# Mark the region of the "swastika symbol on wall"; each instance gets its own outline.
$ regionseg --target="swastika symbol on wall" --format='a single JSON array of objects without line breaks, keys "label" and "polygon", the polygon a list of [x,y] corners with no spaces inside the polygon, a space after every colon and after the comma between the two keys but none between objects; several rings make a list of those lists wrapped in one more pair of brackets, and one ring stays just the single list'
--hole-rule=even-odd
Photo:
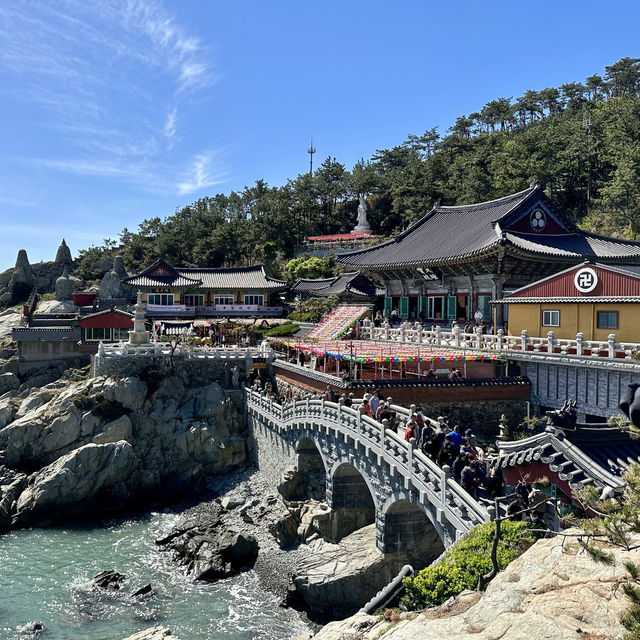
[{"label": "swastika symbol on wall", "polygon": [[596,272],[591,268],[585,267],[576,272],[574,279],[574,284],[577,290],[583,293],[588,293],[594,290],[598,283],[598,277]]}]

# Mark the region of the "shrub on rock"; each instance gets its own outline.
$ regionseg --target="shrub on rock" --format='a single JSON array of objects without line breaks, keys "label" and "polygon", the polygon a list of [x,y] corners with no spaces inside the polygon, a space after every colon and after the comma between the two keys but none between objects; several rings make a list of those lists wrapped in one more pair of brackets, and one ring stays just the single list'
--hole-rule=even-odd
[{"label": "shrub on rock", "polygon": [[[404,583],[406,594],[403,599],[403,604],[411,609],[420,609],[430,605],[438,605],[467,589],[476,589],[479,576],[488,573],[492,568],[490,556],[494,529],[494,523],[488,522],[476,528],[451,549],[437,565],[427,567],[419,572],[414,578],[405,578]],[[503,522],[501,526],[501,535],[497,554],[499,569],[503,570],[507,565],[525,551],[527,546],[525,541],[530,539],[528,532],[532,525],[527,522]]]}]

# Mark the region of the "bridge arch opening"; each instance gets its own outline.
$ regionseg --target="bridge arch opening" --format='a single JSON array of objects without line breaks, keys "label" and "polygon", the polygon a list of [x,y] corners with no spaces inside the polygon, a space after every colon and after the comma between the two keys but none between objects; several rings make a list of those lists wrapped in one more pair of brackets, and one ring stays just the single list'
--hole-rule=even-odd
[{"label": "bridge arch opening", "polygon": [[382,550],[384,554],[404,553],[413,566],[423,568],[440,555],[446,549],[436,529],[422,508],[416,504],[406,499],[401,499],[392,503],[382,516],[383,524]]},{"label": "bridge arch opening", "polygon": [[332,538],[335,543],[352,532],[375,522],[376,510],[375,502],[370,489],[362,474],[352,465],[348,463],[342,463],[335,470],[332,476],[331,506],[332,510]]},{"label": "bridge arch opening", "polygon": [[303,437],[296,446],[296,465],[302,480],[301,485],[305,498],[309,498],[320,501],[326,500],[326,474],[325,463],[318,447],[314,441],[307,437]]}]

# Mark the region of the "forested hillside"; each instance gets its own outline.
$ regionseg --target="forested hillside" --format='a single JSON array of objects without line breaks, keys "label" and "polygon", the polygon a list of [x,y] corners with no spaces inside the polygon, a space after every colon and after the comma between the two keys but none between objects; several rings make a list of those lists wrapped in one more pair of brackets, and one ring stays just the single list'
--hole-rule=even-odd
[{"label": "forested hillside", "polygon": [[446,204],[465,204],[491,199],[526,188],[535,177],[558,208],[572,221],[595,232],[640,239],[640,58],[624,58],[581,82],[570,82],[559,87],[526,91],[522,97],[497,97],[472,114],[459,116],[445,134],[429,127],[423,134],[410,134],[405,141],[390,149],[379,149],[373,157],[360,160],[350,171],[335,158],[327,157],[312,175],[302,174],[275,188],[260,179],[240,192],[204,197],[166,217],[146,220],[134,231],[124,229],[116,240],[106,240],[104,245],[81,251],[83,276],[97,277],[96,263],[111,254],[122,253],[129,269],[144,266],[159,257],[181,266],[220,266],[264,262],[273,275],[280,274],[295,245],[307,236],[349,231],[354,225],[359,194],[367,196],[370,224],[378,235],[391,236],[428,212],[436,200]]}]

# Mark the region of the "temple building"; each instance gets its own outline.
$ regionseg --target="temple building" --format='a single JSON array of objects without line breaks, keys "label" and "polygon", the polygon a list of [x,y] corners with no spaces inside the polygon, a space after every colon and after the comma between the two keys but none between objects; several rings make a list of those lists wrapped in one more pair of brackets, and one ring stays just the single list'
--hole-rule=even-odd
[{"label": "temple building", "polygon": [[640,243],[616,239],[585,232],[569,224],[551,205],[536,182],[526,190],[495,200],[471,205],[443,206],[437,203],[429,213],[395,238],[376,246],[336,256],[337,263],[363,271],[371,278],[382,282],[386,291],[384,310],[388,315],[395,308],[401,318],[416,318],[444,324],[471,320],[479,310],[484,323],[502,327],[506,319],[506,305],[490,305],[491,300],[499,300],[515,290],[587,259],[603,264],[623,264],[640,265]]},{"label": "temple building", "polygon": [[608,265],[596,263],[585,263],[569,268],[521,288],[495,303],[508,306],[509,331],[517,335],[525,328],[530,335],[543,336],[552,330],[556,339],[575,339],[580,332],[585,340],[607,341],[609,334],[614,334],[619,342],[640,342],[640,265]]},{"label": "temple building", "polygon": [[279,316],[283,312],[279,293],[287,290],[287,283],[267,276],[262,265],[227,268],[175,268],[162,260],[158,260],[138,274],[123,279],[122,283],[133,293],[139,290],[142,294],[142,300],[147,306],[147,315],[157,318],[170,317],[187,318],[225,316]]},{"label": "temple building", "polygon": [[315,297],[326,297],[334,295],[338,296],[341,302],[374,302],[377,296],[385,294],[383,290],[376,288],[375,284],[363,274],[359,272],[341,273],[334,277],[322,279],[299,279],[290,289],[291,293],[302,298]]},{"label": "temple building", "polygon": [[134,315],[116,308],[113,308],[82,316],[78,319],[77,323],[81,332],[80,342],[88,346],[82,351],[95,353],[100,342],[110,342],[127,341],[129,338],[129,333],[134,327]]}]

